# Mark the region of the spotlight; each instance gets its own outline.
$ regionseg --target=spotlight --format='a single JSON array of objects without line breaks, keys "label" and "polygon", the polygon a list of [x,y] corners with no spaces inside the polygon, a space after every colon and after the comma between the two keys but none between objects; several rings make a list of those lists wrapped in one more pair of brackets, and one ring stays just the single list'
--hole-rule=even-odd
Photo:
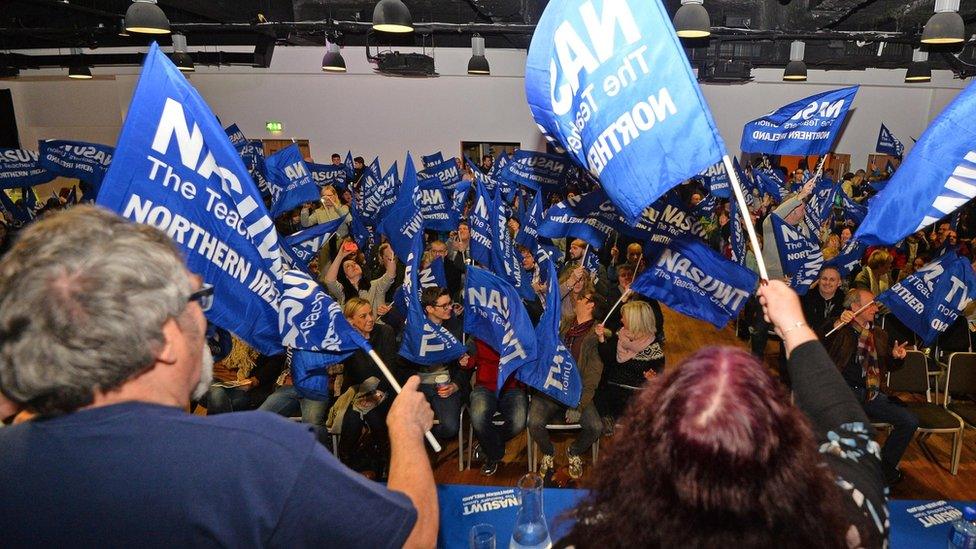
[{"label": "spotlight", "polygon": [[80,48],[71,48],[71,53],[72,57],[69,69],[68,77],[72,79],[80,79],[85,80],[93,78],[92,74],[88,65],[84,62]]},{"label": "spotlight", "polygon": [[790,49],[790,61],[785,68],[783,78],[784,81],[807,81],[807,69],[803,60],[805,51],[805,43],[801,41],[792,41]]},{"label": "spotlight", "polygon": [[907,70],[905,80],[906,83],[919,83],[931,81],[931,68],[927,61],[929,55],[919,49],[913,49],[913,59]]},{"label": "spotlight", "polygon": [[337,43],[328,43],[326,52],[322,60],[322,70],[329,72],[346,72],[346,67],[345,62],[340,53],[340,49]]},{"label": "spotlight", "polygon": [[125,15],[125,29],[130,33],[153,34],[166,34],[170,33],[170,24],[168,19],[164,12],[156,4],[156,0],[135,0],[129,7]]},{"label": "spotlight", "polygon": [[707,37],[711,34],[709,14],[703,6],[703,0],[681,0],[681,6],[676,13],[673,21],[677,36],[681,38],[702,38]]},{"label": "spotlight", "polygon": [[185,34],[172,34],[173,52],[170,57],[180,71],[187,72],[191,72],[196,71],[192,57],[187,52],[187,47]]},{"label": "spotlight", "polygon": [[478,34],[472,35],[472,56],[469,61],[467,70],[468,74],[477,75],[490,75],[489,63],[485,55],[485,39]]},{"label": "spotlight", "polygon": [[405,33],[413,31],[412,18],[409,10],[402,0],[380,0],[376,5],[374,9],[372,21],[372,28],[378,31],[396,33]]},{"label": "spotlight", "polygon": [[963,42],[965,38],[964,22],[958,12],[960,0],[935,0],[935,13],[929,19],[925,25],[921,39],[922,44],[954,44]]}]

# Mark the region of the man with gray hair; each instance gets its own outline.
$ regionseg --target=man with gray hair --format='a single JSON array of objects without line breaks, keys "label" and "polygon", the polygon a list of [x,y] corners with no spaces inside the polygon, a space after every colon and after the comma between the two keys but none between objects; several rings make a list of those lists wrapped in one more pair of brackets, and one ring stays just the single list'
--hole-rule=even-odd
[{"label": "man with gray hair", "polygon": [[3,546],[185,546],[216,545],[240,547],[293,546],[432,546],[436,539],[438,516],[436,492],[422,437],[433,423],[433,413],[418,389],[419,378],[411,378],[391,407],[388,422],[392,451],[388,489],[347,470],[318,443],[307,427],[258,411],[203,417],[184,413],[192,396],[199,396],[209,386],[211,362],[205,340],[205,311],[212,290],[186,269],[179,252],[164,233],[93,207],[80,206],[42,220],[27,228],[0,264],[0,412],[6,417],[20,407],[36,414],[36,419],[0,430],[0,500],[7,502],[0,523]]}]

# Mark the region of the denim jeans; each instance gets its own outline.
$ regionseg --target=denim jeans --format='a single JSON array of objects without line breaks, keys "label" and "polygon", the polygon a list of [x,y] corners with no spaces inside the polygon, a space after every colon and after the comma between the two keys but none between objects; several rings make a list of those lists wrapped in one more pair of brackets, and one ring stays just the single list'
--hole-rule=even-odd
[{"label": "denim jeans", "polygon": [[[534,441],[539,447],[543,454],[553,455],[555,450],[545,426],[549,423],[562,423],[567,407],[549,398],[539,395],[534,395],[529,407],[528,422],[529,431]],[[603,424],[595,405],[591,402],[583,409],[579,420],[582,430],[570,446],[568,451],[572,455],[580,455],[588,450],[593,444],[597,442],[603,431]]]},{"label": "denim jeans", "polygon": [[[481,386],[476,386],[470,396],[470,417],[474,431],[489,461],[499,461],[504,457],[505,443],[525,429],[528,404],[526,393],[519,387],[503,391],[500,396],[496,396],[496,392]],[[497,411],[505,423],[499,427],[492,421]]]},{"label": "denim jeans", "polygon": [[442,439],[449,439],[457,436],[460,426],[460,413],[462,405],[460,390],[446,398],[439,397],[435,384],[421,384],[420,389],[425,395],[433,410],[435,417],[440,423],[431,429],[435,437]]},{"label": "denim jeans", "polygon": [[866,391],[862,388],[855,390],[869,419],[873,422],[880,422],[892,424],[892,429],[881,450],[881,458],[883,469],[890,474],[897,466],[910,443],[919,425],[919,420],[907,407],[890,401],[885,393],[880,393],[873,399],[869,401],[864,400]]},{"label": "denim jeans", "polygon": [[279,386],[265,401],[258,410],[269,411],[287,417],[291,417],[300,412],[302,418],[302,422],[324,428],[329,407],[329,401],[318,401],[300,398],[293,385]]},{"label": "denim jeans", "polygon": [[251,400],[247,392],[241,389],[212,386],[199,403],[207,409],[207,415],[214,415],[231,412],[248,410],[251,406]]}]

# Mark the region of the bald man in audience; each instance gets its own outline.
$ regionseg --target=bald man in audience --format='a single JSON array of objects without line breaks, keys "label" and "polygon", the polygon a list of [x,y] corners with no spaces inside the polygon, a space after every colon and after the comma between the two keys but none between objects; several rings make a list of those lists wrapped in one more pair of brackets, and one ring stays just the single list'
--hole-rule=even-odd
[{"label": "bald man in audience", "polygon": [[23,408],[38,414],[33,420],[0,429],[0,500],[9,503],[0,514],[0,543],[5,547],[180,547],[203,546],[250,547],[433,547],[438,526],[437,494],[422,435],[433,423],[433,413],[418,388],[419,378],[411,378],[393,403],[387,420],[392,449],[388,486],[378,485],[345,468],[319,444],[307,427],[265,412],[244,412],[206,417],[186,413],[191,398],[199,397],[210,385],[212,362],[205,340],[205,310],[213,291],[187,270],[179,251],[164,233],[146,225],[136,225],[96,207],[78,206],[28,226],[0,266],[0,415]]}]

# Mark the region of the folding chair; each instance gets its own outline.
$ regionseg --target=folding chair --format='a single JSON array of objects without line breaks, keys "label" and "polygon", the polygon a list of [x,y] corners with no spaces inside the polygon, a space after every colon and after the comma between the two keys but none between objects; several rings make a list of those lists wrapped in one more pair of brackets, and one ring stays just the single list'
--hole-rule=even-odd
[{"label": "folding chair", "polygon": [[[946,377],[945,394],[943,404],[947,410],[961,419],[965,428],[976,430],[976,402],[972,399],[976,398],[976,353],[970,352],[956,352],[949,355]],[[954,400],[952,395],[968,395],[971,400]],[[961,452],[955,456],[954,469],[958,468]]]}]

